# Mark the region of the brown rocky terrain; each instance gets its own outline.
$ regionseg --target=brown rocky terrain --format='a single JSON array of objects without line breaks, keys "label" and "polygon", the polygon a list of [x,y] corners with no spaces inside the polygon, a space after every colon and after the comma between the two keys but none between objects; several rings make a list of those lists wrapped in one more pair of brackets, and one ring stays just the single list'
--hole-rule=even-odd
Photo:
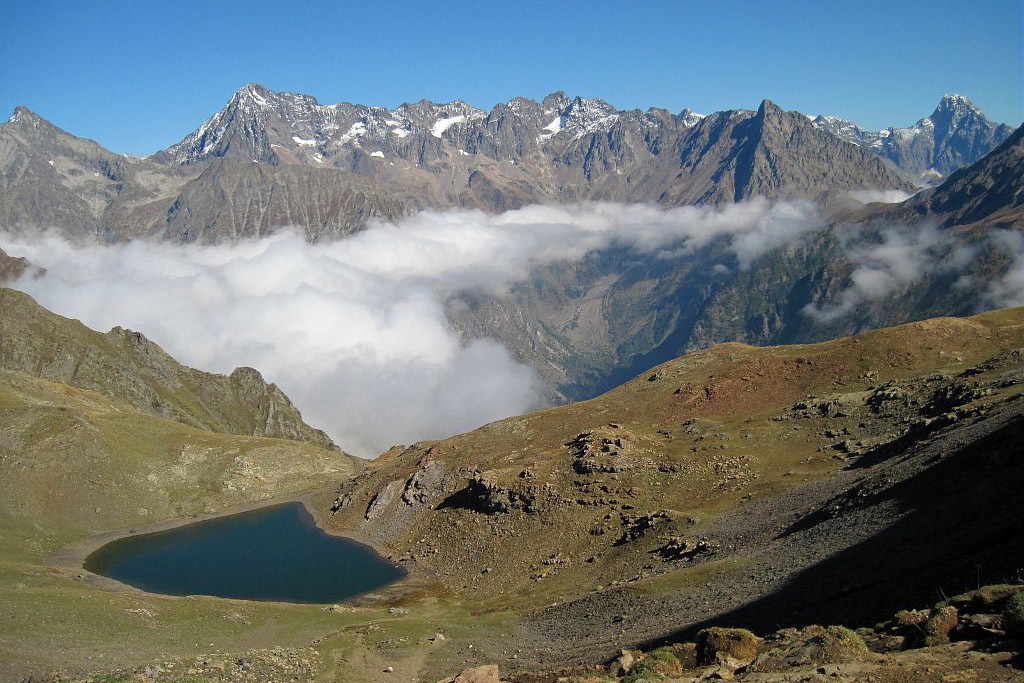
[{"label": "brown rocky terrain", "polygon": [[[765,634],[781,626],[832,623],[863,627],[886,618],[897,608],[923,605],[981,582],[1014,578],[1024,561],[1024,521],[1015,503],[1020,492],[1021,375],[1024,311],[1016,308],[966,319],[938,319],[815,345],[761,348],[727,344],[671,361],[594,400],[494,423],[464,436],[392,449],[321,504],[332,509],[331,527],[369,540],[416,574],[428,576],[472,604],[478,615],[520,614],[499,633],[480,632],[455,656],[527,669],[565,663],[600,664],[616,649],[685,638],[710,625],[743,626]],[[435,660],[428,671],[443,673]]]}]

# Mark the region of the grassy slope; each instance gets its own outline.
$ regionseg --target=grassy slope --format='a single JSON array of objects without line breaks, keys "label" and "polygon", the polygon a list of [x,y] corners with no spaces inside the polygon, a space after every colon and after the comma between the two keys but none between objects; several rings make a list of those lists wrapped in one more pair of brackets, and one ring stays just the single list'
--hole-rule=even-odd
[{"label": "grassy slope", "polygon": [[[330,472],[325,466],[348,462],[334,453],[305,444],[203,432],[144,414],[100,394],[16,373],[0,374],[0,602],[0,678],[57,669],[100,670],[216,651],[238,652],[255,647],[314,645],[323,663],[322,680],[377,681],[383,666],[394,665],[398,674],[426,677],[452,672],[486,641],[505,648],[519,614],[618,582],[649,592],[678,591],[703,580],[707,572],[728,573],[743,569],[733,558],[682,570],[645,569],[657,536],[615,546],[630,517],[658,510],[672,512],[671,533],[693,537],[705,522],[745,500],[817,479],[845,466],[816,428],[771,419],[808,395],[841,403],[862,401],[869,386],[943,370],[954,373],[1006,349],[1024,346],[1024,310],[1015,308],[964,320],[940,319],[821,344],[760,349],[731,343],[674,360],[592,401],[501,421],[464,435],[382,456],[345,492],[353,496],[331,525],[367,537],[442,583],[408,604],[409,614],[390,614],[378,608],[336,612],[317,607],[109,592],[43,563],[52,550],[98,530],[122,528],[311,488],[346,478],[347,471]],[[487,515],[462,507],[393,509],[376,527],[362,519],[368,502],[389,481],[402,483],[429,461],[443,462],[447,478],[443,497],[479,477],[503,491],[534,489],[537,512]],[[584,430],[623,439],[620,472],[576,473],[566,443]],[[318,499],[325,510],[337,487],[327,487]],[[427,639],[440,629],[450,637],[441,645]]]},{"label": "grassy slope", "polygon": [[358,460],[321,446],[285,440],[217,434],[148,415],[97,393],[7,371],[0,371],[0,598],[0,679],[60,667],[89,667],[108,662],[135,661],[142,657],[213,647],[306,643],[326,629],[353,619],[317,609],[275,605],[260,606],[204,598],[184,599],[109,592],[77,579],[77,572],[45,566],[46,557],[64,545],[99,531],[122,529],[305,491],[351,475],[363,465]]}]

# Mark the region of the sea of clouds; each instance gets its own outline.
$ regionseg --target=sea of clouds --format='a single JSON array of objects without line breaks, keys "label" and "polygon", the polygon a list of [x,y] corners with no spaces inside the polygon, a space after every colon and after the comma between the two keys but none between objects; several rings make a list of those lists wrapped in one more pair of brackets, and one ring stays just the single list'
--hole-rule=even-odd
[{"label": "sea of clouds", "polygon": [[446,319],[444,304],[449,295],[474,290],[498,295],[539,266],[575,261],[596,250],[621,247],[652,256],[696,250],[717,238],[726,237],[742,268],[762,254],[821,226],[821,219],[812,204],[753,201],[719,209],[687,207],[665,210],[652,206],[597,203],[555,207],[533,206],[496,215],[475,211],[424,212],[395,223],[374,223],[348,239],[309,245],[298,231],[283,230],[262,239],[217,245],[180,245],[146,239],[117,244],[74,244],[55,234],[30,238],[0,237],[2,248],[47,270],[45,277],[24,277],[15,285],[47,308],[103,331],[119,324],[142,332],[183,363],[209,371],[225,373],[240,365],[254,366],[289,395],[310,424],[325,429],[344,450],[369,457],[393,445],[449,435],[541,406],[545,390],[532,369],[516,361],[501,343],[487,339],[464,342]]},{"label": "sea of clouds", "polygon": [[[326,430],[345,451],[372,457],[392,445],[449,435],[543,405],[544,387],[532,369],[516,360],[500,342],[486,339],[465,342],[446,317],[445,302],[451,295],[472,291],[501,295],[512,284],[527,279],[535,268],[576,261],[595,251],[625,247],[652,258],[686,255],[719,239],[733,253],[741,270],[772,249],[796,243],[824,227],[824,220],[812,203],[754,201],[713,208],[590,203],[559,207],[533,206],[496,215],[469,210],[420,213],[395,223],[376,222],[348,238],[328,243],[307,244],[299,230],[282,230],[265,238],[220,245],[179,245],[147,239],[117,244],[75,244],[55,234],[26,238],[0,234],[0,247],[47,270],[44,277],[23,276],[16,285],[46,307],[101,331],[119,325],[141,331],[183,363],[208,371],[225,373],[242,364],[255,367],[290,396],[310,424]],[[868,245],[852,240],[844,248],[855,269],[850,285],[832,301],[805,311],[811,320],[830,321],[912,284],[939,268],[964,268],[972,253],[951,257],[939,230],[894,229]],[[1018,275],[991,284],[985,295],[993,305],[1024,302],[1024,288]],[[993,236],[1014,253],[1015,264],[1024,263],[1024,245],[1016,233]]]}]

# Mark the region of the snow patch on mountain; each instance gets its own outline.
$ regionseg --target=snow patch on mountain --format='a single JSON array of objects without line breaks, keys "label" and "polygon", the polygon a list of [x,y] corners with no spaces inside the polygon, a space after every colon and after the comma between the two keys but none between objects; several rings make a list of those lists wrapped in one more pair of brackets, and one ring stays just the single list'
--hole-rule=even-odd
[{"label": "snow patch on mountain", "polygon": [[435,122],[431,130],[432,135],[437,138],[441,138],[445,132],[452,126],[466,121],[466,116],[461,114],[459,115],[442,118]]}]

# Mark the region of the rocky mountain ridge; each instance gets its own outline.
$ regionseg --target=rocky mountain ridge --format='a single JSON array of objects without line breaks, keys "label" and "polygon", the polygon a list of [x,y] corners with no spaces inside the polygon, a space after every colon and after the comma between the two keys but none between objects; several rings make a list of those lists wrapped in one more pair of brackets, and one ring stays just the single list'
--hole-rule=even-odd
[{"label": "rocky mountain ridge", "polygon": [[812,119],[815,125],[843,139],[870,149],[927,184],[939,182],[957,169],[975,162],[1011,135],[1013,128],[992,122],[967,98],[958,94],[946,94],[932,114],[919,120],[911,127],[891,127],[878,131],[868,131],[849,121],[837,117],[820,115]]},{"label": "rocky mountain ridge", "polygon": [[[322,105],[312,96],[275,91],[250,83],[236,92],[223,109],[177,144],[152,156],[154,160],[182,165],[214,157],[234,157],[274,164],[311,163],[347,168],[359,161],[342,150],[347,146],[379,159],[415,159],[418,164],[442,159],[441,147],[429,138],[455,143],[460,155],[483,154],[495,160],[521,160],[535,150],[564,161],[564,148],[595,134],[617,137],[616,126],[652,139],[675,136],[697,125],[707,117],[686,108],[677,115],[658,108],[620,111],[601,99],[570,98],[563,92],[552,93],[539,102],[520,97],[494,106],[489,113],[459,100],[439,105],[426,100],[392,109],[347,103]],[[1013,129],[990,121],[963,95],[951,94],[943,96],[933,113],[910,127],[890,127],[879,132],[867,131],[853,123],[834,116],[810,117],[816,127],[873,151],[914,176],[934,180],[975,161],[1004,140]]]},{"label": "rocky mountain ridge", "polygon": [[244,367],[236,369],[228,376],[202,372],[182,365],[139,332],[117,327],[104,334],[91,330],[80,323],[51,313],[21,292],[0,287],[0,368],[95,392],[132,406],[139,411],[207,431],[246,436],[264,436],[306,442],[336,451],[337,447],[325,433],[306,424],[287,396],[274,384],[267,383],[256,369]]},{"label": "rocky mountain ridge", "polygon": [[[664,206],[731,203],[752,197],[813,199],[833,204],[851,190],[914,190],[918,165],[907,166],[910,176],[889,162],[919,157],[918,152],[883,154],[861,134],[859,142],[839,128],[763,102],[758,111],[734,110],[701,116],[687,109],[677,114],[658,109],[620,111],[603,101],[554,93],[539,102],[517,97],[486,112],[459,101],[443,104],[421,101],[392,109],[345,103],[321,105],[311,96],[274,92],[256,84],[241,88],[220,111],[177,144],[144,160],[123,156],[66,133],[21,107],[0,130],[0,223],[6,230],[29,231],[52,228],[78,238],[113,240],[154,237],[176,241],[220,242],[262,235],[286,225],[302,226],[310,240],[333,239],[358,230],[370,219],[391,220],[419,210],[467,207],[499,211],[529,204],[600,200],[659,203]],[[933,155],[927,163],[944,173],[985,153],[1003,134],[973,110],[950,109],[947,124],[942,104],[932,116],[948,134],[938,142],[913,143]]]},{"label": "rocky mountain ridge", "polygon": [[[686,638],[711,625],[745,626],[760,632],[809,623],[873,624],[892,615],[892,604],[933,603],[936,585],[953,592],[1013,576],[1024,551],[1019,533],[1024,521],[1012,500],[1021,485],[1018,441],[1021,428],[1021,309],[1008,309],[965,319],[936,319],[813,345],[761,348],[728,343],[670,361],[593,400],[504,420],[450,439],[394,449],[320,503],[334,512],[331,527],[368,538],[415,573],[431,577],[474,603],[480,615],[507,608],[528,613],[503,639],[474,635],[473,647],[458,649],[458,657],[528,668],[559,663],[594,664],[618,649]],[[938,529],[947,535],[943,543],[931,543]]]}]

